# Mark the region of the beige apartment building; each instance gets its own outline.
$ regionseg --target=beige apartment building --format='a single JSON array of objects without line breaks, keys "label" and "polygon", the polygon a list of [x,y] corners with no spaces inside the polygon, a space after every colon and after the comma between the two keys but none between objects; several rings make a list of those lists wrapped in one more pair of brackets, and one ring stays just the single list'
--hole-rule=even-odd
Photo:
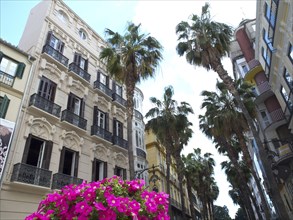
[{"label": "beige apartment building", "polygon": [[[46,0],[39,3],[32,9],[18,47],[35,57],[36,61],[27,88],[27,95],[23,98],[22,113],[18,118],[19,122],[18,130],[14,134],[14,139],[5,170],[0,197],[0,219],[22,219],[30,213],[36,210],[40,201],[44,195],[67,184],[98,180],[115,175],[122,176],[125,180],[129,174],[126,113],[125,88],[108,75],[104,64],[98,59],[101,48],[106,46],[105,41],[73,11],[61,1],[57,0],[48,1]],[[138,142],[135,159],[140,163],[139,169],[146,167],[146,150],[143,146],[143,142]],[[138,107],[135,118],[137,127],[142,126],[144,131],[143,119]],[[30,64],[26,56],[22,55],[22,60],[28,65],[23,76],[27,78]],[[136,90],[140,95],[136,96],[139,102],[143,100],[142,91]],[[14,120],[17,116],[8,114],[10,120]],[[19,95],[18,107],[22,99]],[[17,77],[14,84],[19,83]]]},{"label": "beige apartment building", "polygon": [[[149,177],[149,190],[160,192],[166,192],[167,185],[166,172],[166,152],[165,147],[160,144],[157,139],[155,134],[150,131],[145,131],[145,140],[147,151],[147,157],[149,165],[148,173]],[[171,219],[180,219],[182,212],[182,205],[179,188],[178,176],[176,166],[175,159],[172,157],[170,168],[170,195],[169,199],[171,206]],[[184,201],[186,213],[185,214],[191,219],[201,219],[201,206],[198,199],[196,197],[196,192],[194,191],[194,198],[189,198],[187,191],[187,186],[185,180],[183,187],[185,201]],[[196,216],[191,216],[190,206],[190,202],[192,202],[192,206],[194,209]]]}]

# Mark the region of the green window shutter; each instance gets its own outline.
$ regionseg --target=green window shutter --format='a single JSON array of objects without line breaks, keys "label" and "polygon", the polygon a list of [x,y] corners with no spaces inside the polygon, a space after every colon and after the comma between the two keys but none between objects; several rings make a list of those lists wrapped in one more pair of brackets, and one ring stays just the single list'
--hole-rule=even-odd
[{"label": "green window shutter", "polygon": [[1,63],[3,56],[4,58],[4,54],[1,50],[0,53],[0,63]]},{"label": "green window shutter", "polygon": [[19,63],[17,68],[15,76],[21,79],[22,79],[23,73],[26,65],[23,63]]},{"label": "green window shutter", "polygon": [[10,101],[6,95],[4,95],[2,102],[0,106],[0,118],[5,118],[8,107]]}]

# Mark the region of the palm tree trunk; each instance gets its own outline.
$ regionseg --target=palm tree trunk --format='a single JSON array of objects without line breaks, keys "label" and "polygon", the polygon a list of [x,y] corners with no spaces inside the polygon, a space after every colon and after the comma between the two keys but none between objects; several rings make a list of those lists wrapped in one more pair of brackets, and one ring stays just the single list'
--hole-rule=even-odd
[{"label": "palm tree trunk", "polygon": [[[170,151],[168,148],[167,150],[168,146],[166,149],[166,179],[167,187],[166,191],[168,192],[166,192],[169,196],[170,194],[170,172],[171,156]],[[171,210],[171,204],[169,201],[168,210],[170,217],[172,213]]]},{"label": "palm tree trunk", "polygon": [[232,78],[228,74],[221,63],[220,59],[216,60],[211,64],[213,70],[218,73],[219,77],[221,78],[228,89],[235,98],[238,105],[242,111],[252,132],[258,148],[261,161],[265,170],[264,174],[270,182],[266,181],[270,187],[270,192],[272,197],[272,201],[276,208],[278,215],[280,219],[289,219],[289,217],[279,190],[277,182],[271,168],[271,163],[268,159],[266,151],[264,146],[262,142],[251,117],[243,102],[242,102],[239,94],[235,87]]},{"label": "palm tree trunk", "polygon": [[[249,168],[256,183],[259,193],[260,193],[261,203],[263,206],[266,219],[270,219],[270,214],[268,206],[267,201],[265,198],[264,192],[262,187],[261,186],[260,181],[253,166],[251,158],[247,148],[246,142],[242,132],[237,132],[236,134],[239,140],[240,145],[244,156],[244,159],[248,165]],[[255,207],[259,210],[259,206]]]}]

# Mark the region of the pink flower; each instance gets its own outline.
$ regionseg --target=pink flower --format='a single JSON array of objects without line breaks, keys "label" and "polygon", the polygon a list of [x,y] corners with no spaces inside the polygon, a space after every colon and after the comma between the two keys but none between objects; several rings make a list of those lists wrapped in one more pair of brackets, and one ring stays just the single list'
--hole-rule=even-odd
[{"label": "pink flower", "polygon": [[95,202],[93,203],[96,209],[99,210],[105,211],[106,209],[106,208],[103,204],[102,202],[97,202],[99,203]]}]

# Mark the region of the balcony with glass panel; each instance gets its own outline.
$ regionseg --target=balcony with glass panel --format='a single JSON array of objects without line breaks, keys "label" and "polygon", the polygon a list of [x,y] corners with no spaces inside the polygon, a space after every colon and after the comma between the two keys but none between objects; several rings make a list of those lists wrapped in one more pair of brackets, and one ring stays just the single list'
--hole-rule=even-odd
[{"label": "balcony with glass panel", "polygon": [[22,163],[18,163],[14,165],[12,174],[11,179],[12,182],[18,182],[35,185],[38,186],[46,187],[50,188],[51,184],[51,181],[52,171],[40,168],[30,165]]},{"label": "balcony with glass panel", "polygon": [[49,100],[44,98],[37,94],[34,94],[30,96],[29,106],[33,106],[46,112],[56,117],[60,118],[61,108],[62,107],[58,105],[53,102],[49,101]]},{"label": "balcony with glass panel", "polygon": [[67,68],[68,64],[68,60],[70,60],[61,53],[57,50],[56,50],[52,47],[50,45],[46,44],[43,48],[42,53],[48,55],[47,57],[53,61],[59,61],[55,63],[59,64],[63,64],[61,65],[58,66],[60,67],[64,66],[63,67]]},{"label": "balcony with glass panel", "polygon": [[84,130],[86,130],[87,124],[87,120],[81,117],[66,109],[67,110],[63,110],[62,113],[61,117],[61,121],[65,121],[75,126]]},{"label": "balcony with glass panel", "polygon": [[106,86],[106,85],[101,82],[97,80],[97,81],[94,82],[94,89],[98,91],[100,94],[105,95],[106,95],[106,97],[110,99],[111,97],[112,99],[112,90]]},{"label": "balcony with glass panel", "polygon": [[68,71],[73,73],[77,76],[81,77],[85,82],[89,83],[90,81],[91,75],[86,71],[81,68],[75,63],[74,62],[70,64],[69,67]]},{"label": "balcony with glass panel", "polygon": [[72,176],[61,173],[55,173],[54,175],[53,173],[52,188],[53,189],[60,189],[67,185],[74,184],[76,184],[77,185],[82,183],[83,181],[84,180],[73,176]]},{"label": "balcony with glass panel", "polygon": [[117,136],[113,135],[113,144],[120,147],[125,149],[128,150],[128,142],[122,138]]},{"label": "balcony with glass panel", "polygon": [[105,140],[109,142],[112,142],[112,133],[108,131],[105,129],[104,129],[97,125],[92,125],[91,128],[91,135],[96,136]]}]

